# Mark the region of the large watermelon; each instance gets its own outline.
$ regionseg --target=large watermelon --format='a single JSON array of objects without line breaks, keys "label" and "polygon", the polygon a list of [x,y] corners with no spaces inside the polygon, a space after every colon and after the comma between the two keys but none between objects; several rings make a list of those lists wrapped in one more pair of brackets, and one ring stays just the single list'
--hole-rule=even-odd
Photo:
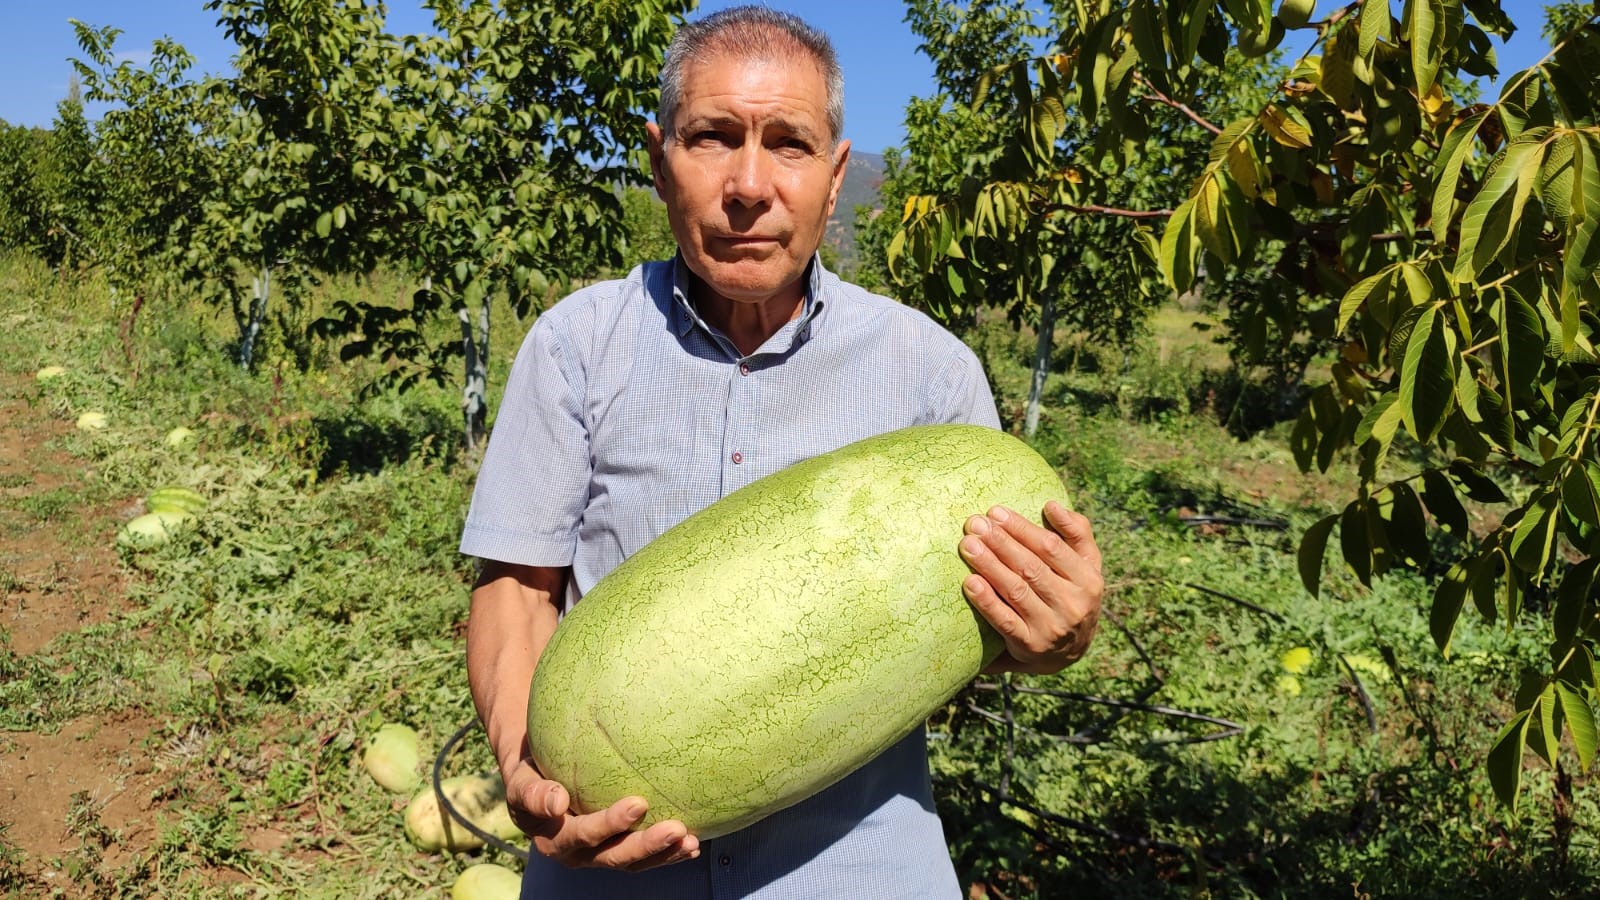
[{"label": "large watermelon", "polygon": [[1046,501],[1064,496],[1058,476],[1030,447],[1001,432],[977,426],[936,424],[895,431],[807,460],[738,490],[667,531],[604,577],[561,622],[538,663],[531,687],[527,734],[539,771],[569,788],[580,811],[602,810],[624,796],[643,795],[651,806],[644,824],[674,817],[703,839],[737,830],[826,788],[902,738],[964,686],[1004,645],[959,590],[969,570],[957,552],[965,518],[1001,503],[1037,520]]}]

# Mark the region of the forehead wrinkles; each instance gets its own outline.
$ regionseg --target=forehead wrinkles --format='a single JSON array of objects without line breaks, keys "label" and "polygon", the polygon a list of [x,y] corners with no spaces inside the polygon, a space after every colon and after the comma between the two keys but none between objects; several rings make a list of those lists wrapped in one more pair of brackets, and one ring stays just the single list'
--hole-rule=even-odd
[{"label": "forehead wrinkles", "polygon": [[776,125],[821,139],[827,135],[826,88],[820,68],[806,58],[749,59],[729,54],[720,54],[694,63],[686,73],[684,94],[680,102],[675,131],[681,131],[695,123],[726,123],[762,127]]}]

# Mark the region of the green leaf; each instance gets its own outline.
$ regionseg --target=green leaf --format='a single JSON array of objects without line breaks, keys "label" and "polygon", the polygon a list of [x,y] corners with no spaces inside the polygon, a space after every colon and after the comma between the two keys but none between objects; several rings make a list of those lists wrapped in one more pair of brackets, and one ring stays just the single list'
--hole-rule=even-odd
[{"label": "green leaf", "polygon": [[1375,51],[1377,42],[1391,38],[1391,15],[1387,0],[1366,0],[1360,8],[1358,55],[1364,59],[1370,59]]},{"label": "green leaf", "polygon": [[1192,197],[1180,205],[1168,220],[1160,243],[1160,267],[1168,282],[1177,292],[1182,293],[1191,289],[1195,275],[1195,252],[1192,219],[1196,200]]},{"label": "green leaf", "polygon": [[1476,359],[1470,358],[1457,364],[1457,376],[1455,386],[1455,402],[1466,420],[1473,425],[1483,424],[1484,419],[1480,404],[1482,393],[1475,366]]},{"label": "green leaf", "polygon": [[1365,508],[1368,500],[1355,500],[1347,505],[1340,516],[1340,545],[1343,556],[1363,585],[1370,588],[1374,565],[1372,549],[1368,532]]},{"label": "green leaf", "polygon": [[1297,559],[1299,573],[1303,584],[1308,592],[1314,597],[1318,596],[1326,546],[1331,532],[1339,517],[1335,515],[1329,515],[1319,520],[1307,529],[1299,545]]},{"label": "green leaf", "polygon": [[948,287],[953,298],[963,298],[966,294],[966,285],[956,265],[947,264],[944,268]]},{"label": "green leaf", "polygon": [[1432,441],[1453,406],[1455,379],[1454,332],[1434,308],[1428,308],[1420,316],[1406,344],[1401,373],[1399,399],[1407,428],[1418,441],[1424,443]]},{"label": "green leaf", "polygon": [[1204,247],[1225,263],[1230,263],[1239,257],[1240,241],[1232,219],[1228,193],[1224,188],[1224,178],[1218,169],[1202,177],[1195,198],[1194,229]]},{"label": "green leaf", "polygon": [[1487,769],[1491,784],[1499,801],[1514,811],[1520,786],[1523,753],[1527,742],[1527,733],[1530,720],[1530,711],[1524,710],[1512,718],[1499,732],[1487,758]]},{"label": "green leaf", "polygon": [[1353,110],[1359,106],[1355,90],[1356,79],[1354,67],[1358,49],[1358,37],[1351,28],[1339,28],[1332,39],[1329,47],[1320,59],[1318,83],[1320,88],[1342,109]]},{"label": "green leaf", "polygon": [[1592,765],[1600,735],[1592,706],[1584,696],[1562,680],[1555,685],[1565,717],[1568,731],[1572,736],[1574,748],[1578,754],[1581,770],[1587,772]]},{"label": "green leaf", "polygon": [[1438,180],[1433,194],[1431,218],[1435,243],[1443,243],[1446,239],[1455,215],[1455,198],[1463,166],[1472,154],[1475,138],[1489,111],[1485,110],[1452,127],[1443,140],[1437,159]]},{"label": "green leaf", "polygon": [[1412,261],[1400,263],[1400,272],[1409,296],[1410,304],[1414,306],[1426,304],[1434,299],[1435,295],[1434,285],[1420,265]]},{"label": "green leaf", "polygon": [[1385,444],[1391,442],[1400,422],[1400,411],[1396,403],[1398,396],[1394,391],[1385,392],[1367,411],[1356,428],[1352,441],[1358,447],[1372,439]]},{"label": "green leaf", "polygon": [[[1578,133],[1567,131],[1552,141],[1540,170],[1538,184],[1538,195],[1552,223],[1562,230],[1566,228],[1573,209],[1575,178],[1582,138]],[[1582,203],[1581,194],[1577,199]]]},{"label": "green leaf", "polygon": [[1405,23],[1417,93],[1419,97],[1427,95],[1436,80],[1445,53],[1447,32],[1445,4],[1444,0],[1408,0],[1405,9]]},{"label": "green leaf", "polygon": [[1080,58],[1078,65],[1077,84],[1079,95],[1079,104],[1085,119],[1092,121],[1097,117],[1101,99],[1105,97],[1109,70],[1113,61],[1111,56],[1113,35],[1123,18],[1119,15],[1113,14],[1100,18],[1092,24],[1079,47]]},{"label": "green leaf", "polygon": [[1544,362],[1544,348],[1547,342],[1539,313],[1517,292],[1509,288],[1501,288],[1494,311],[1501,340],[1495,350],[1501,387],[1509,404],[1512,399],[1530,396],[1536,389],[1541,368]]},{"label": "green leaf", "polygon": [[1552,621],[1553,633],[1557,646],[1569,645],[1578,638],[1586,612],[1590,606],[1589,598],[1593,590],[1597,566],[1600,560],[1590,558],[1565,570],[1556,594],[1557,599]]},{"label": "green leaf", "polygon": [[1459,459],[1452,461],[1449,468],[1451,476],[1460,482],[1468,497],[1475,501],[1485,503],[1503,503],[1507,501],[1507,497],[1497,484],[1479,471],[1469,462]]},{"label": "green leaf", "polygon": [[1232,121],[1220,131],[1212,141],[1209,152],[1208,167],[1214,168],[1226,163],[1234,149],[1253,127],[1254,121],[1247,117]]},{"label": "green leaf", "polygon": [[1555,492],[1541,489],[1523,509],[1523,516],[1513,530],[1509,546],[1511,555],[1519,568],[1528,573],[1541,573],[1550,557],[1551,545],[1555,532],[1556,519],[1555,514],[1558,498]]},{"label": "green leaf", "polygon": [[1308,149],[1312,147],[1312,135],[1306,127],[1292,118],[1276,105],[1268,103],[1262,110],[1258,118],[1265,131],[1277,142],[1292,149]]},{"label": "green leaf", "polygon": [[1545,147],[1538,140],[1522,140],[1510,144],[1491,167],[1491,171],[1478,193],[1468,205],[1461,226],[1461,240],[1454,271],[1454,280],[1465,283],[1474,282],[1479,274],[1496,258],[1521,225],[1522,210],[1534,184]]},{"label": "green leaf", "polygon": [[1561,505],[1572,517],[1592,527],[1600,527],[1600,497],[1584,463],[1571,466],[1561,485]]},{"label": "green leaf", "polygon": [[1563,348],[1568,350],[1576,330],[1576,310],[1584,293],[1600,267],[1600,137],[1586,133],[1576,144],[1573,201],[1568,223],[1566,246],[1564,250],[1562,296],[1563,318]]},{"label": "green leaf", "polygon": [[1401,562],[1413,567],[1420,567],[1426,564],[1430,557],[1426,518],[1420,501],[1414,488],[1408,483],[1402,481],[1391,485],[1390,489],[1393,499],[1389,512],[1387,532],[1389,542],[1402,556]]},{"label": "green leaf", "polygon": [[1342,334],[1356,314],[1365,304],[1380,323],[1388,324],[1389,317],[1384,309],[1384,314],[1379,314],[1378,308],[1386,307],[1395,271],[1395,266],[1389,266],[1353,285],[1345,294],[1340,303],[1336,331]]},{"label": "green leaf", "polygon": [[1423,486],[1422,498],[1429,511],[1442,528],[1456,538],[1463,539],[1470,533],[1467,515],[1455,492],[1454,485],[1437,469],[1428,469],[1423,472]]},{"label": "green leaf", "polygon": [[[1498,620],[1497,590],[1503,585],[1499,575],[1502,565],[1508,572],[1510,563],[1505,562],[1504,553],[1496,549],[1474,558],[1468,583],[1474,605],[1485,621],[1492,625]],[[1514,587],[1515,581],[1508,575],[1503,581],[1504,586]]]},{"label": "green leaf", "polygon": [[315,222],[315,232],[319,238],[327,238],[331,232],[333,217],[331,212],[324,212],[318,216]]},{"label": "green leaf", "polygon": [[1559,728],[1558,724],[1559,702],[1556,698],[1554,683],[1545,685],[1531,708],[1531,722],[1538,727],[1530,727],[1528,734],[1528,746],[1549,765],[1554,766],[1559,746]]},{"label": "green leaf", "polygon": [[1450,567],[1435,588],[1430,614],[1430,633],[1441,653],[1448,657],[1455,627],[1465,602],[1469,585],[1469,570],[1462,561]]}]

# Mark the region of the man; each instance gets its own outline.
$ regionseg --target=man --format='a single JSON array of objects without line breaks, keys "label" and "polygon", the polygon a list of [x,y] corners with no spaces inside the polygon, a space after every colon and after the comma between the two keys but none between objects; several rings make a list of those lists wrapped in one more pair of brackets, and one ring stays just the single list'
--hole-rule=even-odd
[{"label": "man", "polygon": [[[823,270],[815,255],[844,177],[850,142],[842,140],[842,77],[827,39],[788,14],[742,6],[683,27],[668,52],[658,122],[649,126],[650,159],[679,249],[678,259],[637,268],[627,279],[584,288],[539,317],[518,355],[477,485],[461,549],[486,561],[471,604],[466,653],[473,695],[507,785],[508,803],[535,847],[524,880],[524,897],[959,897],[960,893],[933,804],[921,729],[836,785],[737,833],[702,843],[675,820],[632,831],[645,809],[643,798],[627,798],[598,813],[577,814],[564,787],[542,778],[527,758],[525,714],[531,672],[563,609],[627,556],[680,520],[738,487],[800,460],[886,430],[929,422],[999,423],[987,382],[973,353],[918,312],[846,284]],[[1102,588],[1099,553],[1086,520],[1052,503],[1043,511],[1053,531],[1009,510],[974,511],[958,549],[973,571],[962,589],[1007,641],[998,669],[1055,672],[1082,654],[1094,630]]]}]

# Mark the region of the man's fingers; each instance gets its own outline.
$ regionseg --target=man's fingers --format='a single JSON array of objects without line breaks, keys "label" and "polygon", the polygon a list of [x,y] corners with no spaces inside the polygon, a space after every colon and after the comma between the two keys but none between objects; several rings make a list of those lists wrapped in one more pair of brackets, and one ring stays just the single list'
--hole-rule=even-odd
[{"label": "man's fingers", "polygon": [[1089,519],[1084,515],[1067,509],[1057,501],[1049,501],[1045,506],[1043,511],[1046,520],[1052,527],[1071,548],[1098,571],[1102,565],[1101,555]]},{"label": "man's fingers", "polygon": [[964,579],[962,586],[963,592],[989,623],[1009,643],[1025,639],[1027,632],[1026,622],[1018,615],[1014,608],[995,592],[988,579],[980,574],[973,574]]},{"label": "man's fingers", "polygon": [[[1081,585],[1098,577],[1100,566],[1099,552],[1086,517],[1066,509],[1055,501],[1049,501],[1042,512],[1049,527],[1042,527],[1004,507],[994,507],[986,517],[999,526],[989,543],[1006,563],[1028,579],[1029,584],[1037,588],[1048,574],[1039,563]],[[1016,543],[1008,547],[1004,538],[1009,538]]]},{"label": "man's fingers", "polygon": [[642,832],[632,832],[620,836],[594,855],[594,864],[609,867],[639,871],[696,857],[699,853],[698,839],[688,833],[681,823],[674,821],[659,822]]},{"label": "man's fingers", "polygon": [[559,818],[566,814],[570,806],[570,797],[563,786],[557,782],[543,779],[539,779],[522,787],[521,796],[525,810],[533,815],[549,818]]},{"label": "man's fingers", "polygon": [[556,841],[560,848],[598,848],[619,834],[630,832],[643,816],[648,806],[642,798],[632,797],[621,800],[606,809],[594,813],[571,816],[564,823]]},{"label": "man's fingers", "polygon": [[998,596],[1026,619],[1049,615],[1064,598],[1059,597],[1062,575],[1073,578],[1074,568],[1085,565],[1057,535],[997,506],[988,516],[972,516],[967,523],[968,536],[962,540],[961,551],[975,573],[984,577]]}]

